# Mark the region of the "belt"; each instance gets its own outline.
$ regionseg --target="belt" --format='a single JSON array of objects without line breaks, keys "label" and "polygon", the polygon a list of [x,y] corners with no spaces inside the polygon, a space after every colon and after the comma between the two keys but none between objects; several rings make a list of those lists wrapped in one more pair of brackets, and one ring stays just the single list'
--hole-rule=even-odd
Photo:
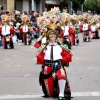
[{"label": "belt", "polygon": [[87,32],[89,30],[83,30],[83,32]]},{"label": "belt", "polygon": [[28,32],[23,32],[24,34],[28,34]]},{"label": "belt", "polygon": [[51,60],[45,60],[45,65],[49,66],[53,66],[55,63],[59,63],[60,65],[61,61],[59,60],[53,60],[55,61]]}]

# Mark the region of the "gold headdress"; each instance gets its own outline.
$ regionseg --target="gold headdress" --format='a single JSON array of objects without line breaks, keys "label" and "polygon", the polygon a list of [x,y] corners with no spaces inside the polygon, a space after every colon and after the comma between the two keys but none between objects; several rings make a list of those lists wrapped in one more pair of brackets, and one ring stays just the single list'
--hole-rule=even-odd
[{"label": "gold headdress", "polygon": [[89,21],[87,20],[89,19],[85,18],[82,20],[86,23]]},{"label": "gold headdress", "polygon": [[93,17],[91,20],[91,24],[95,25],[96,23],[96,21]]},{"label": "gold headdress", "polygon": [[47,29],[45,28],[41,29],[40,31],[43,36],[46,36],[46,33]]},{"label": "gold headdress", "polygon": [[74,25],[75,25],[77,21],[76,18],[71,17],[70,20],[70,22]]},{"label": "gold headdress", "polygon": [[57,25],[53,23],[49,23],[47,27],[48,29],[55,30],[57,26]]},{"label": "gold headdress", "polygon": [[28,16],[24,15],[22,16],[22,20],[24,24],[28,24],[30,20],[29,20]]},{"label": "gold headdress", "polygon": [[3,22],[8,23],[9,23],[9,19],[7,15],[2,15],[1,18]]},{"label": "gold headdress", "polygon": [[58,34],[56,30],[57,26],[57,25],[53,23],[49,23],[47,27],[47,29],[48,29],[46,33],[46,37],[48,38],[50,33],[52,32],[58,36]]}]

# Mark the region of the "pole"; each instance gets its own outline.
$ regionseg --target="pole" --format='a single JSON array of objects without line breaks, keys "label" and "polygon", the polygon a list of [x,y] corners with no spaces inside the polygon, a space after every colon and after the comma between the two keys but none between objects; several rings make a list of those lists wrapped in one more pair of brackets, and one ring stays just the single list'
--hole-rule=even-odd
[{"label": "pole", "polygon": [[34,0],[31,0],[32,4],[32,11],[34,11]]},{"label": "pole", "polygon": [[82,3],[81,10],[83,16],[83,5]]},{"label": "pole", "polygon": [[72,16],[72,9],[73,11],[72,6],[72,1],[70,1],[70,13]]},{"label": "pole", "polygon": [[68,0],[68,9],[70,15],[71,13],[71,11],[70,0]]}]

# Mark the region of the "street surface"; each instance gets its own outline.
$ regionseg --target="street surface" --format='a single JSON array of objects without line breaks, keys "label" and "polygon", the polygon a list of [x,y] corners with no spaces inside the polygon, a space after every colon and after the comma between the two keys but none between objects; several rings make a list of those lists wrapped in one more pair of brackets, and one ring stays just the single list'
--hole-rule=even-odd
[{"label": "street surface", "polygon": [[[40,69],[41,71],[41,65],[37,65],[36,62],[36,57],[35,57],[37,49],[33,47],[34,42],[33,40],[33,44],[30,46],[26,46],[22,44],[21,45],[15,44],[15,49],[4,50],[3,47],[0,47],[0,100],[44,100],[56,100],[58,99],[48,98],[42,98],[43,95],[41,87],[39,84],[38,80]],[[96,39],[91,41],[92,42],[84,42],[83,43],[81,34],[79,34],[80,42],[79,46],[73,46],[72,48],[73,56],[73,60],[71,64],[70,62],[70,67],[68,68],[66,68],[68,78],[71,86],[72,94],[73,97],[72,100],[100,100],[100,39]]]}]

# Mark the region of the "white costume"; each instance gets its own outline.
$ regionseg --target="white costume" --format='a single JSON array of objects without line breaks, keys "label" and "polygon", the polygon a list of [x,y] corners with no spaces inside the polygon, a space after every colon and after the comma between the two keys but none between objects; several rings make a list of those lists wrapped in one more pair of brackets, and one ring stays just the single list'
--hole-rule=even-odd
[{"label": "white costume", "polygon": [[[62,48],[58,45],[57,44],[56,42],[53,47],[53,59],[56,60],[62,59],[61,52],[62,52]],[[47,46],[46,50],[44,52],[45,54],[44,59],[47,60],[51,60],[50,55],[51,45],[53,44],[49,43]]]},{"label": "white costume", "polygon": [[1,33],[3,36],[11,34],[10,33],[10,26],[9,25],[5,25],[3,26],[2,27],[2,33]]},{"label": "white costume", "polygon": [[91,28],[91,32],[95,32],[96,30],[96,25],[92,25]]},{"label": "white costume", "polygon": [[83,31],[87,31],[88,29],[88,24],[86,23],[84,23],[82,29]]},{"label": "white costume", "polygon": [[63,27],[65,26],[61,27],[64,31],[64,36],[69,35],[69,26],[67,25],[68,26]]}]

